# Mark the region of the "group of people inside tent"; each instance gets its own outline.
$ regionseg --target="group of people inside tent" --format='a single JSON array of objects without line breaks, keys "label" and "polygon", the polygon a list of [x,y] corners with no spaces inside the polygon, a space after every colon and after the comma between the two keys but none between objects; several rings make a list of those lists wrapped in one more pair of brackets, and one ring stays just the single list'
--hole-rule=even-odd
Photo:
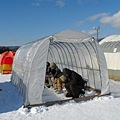
[{"label": "group of people inside tent", "polygon": [[56,93],[59,94],[63,93],[63,88],[65,88],[67,92],[66,97],[79,98],[80,95],[84,95],[85,94],[84,87],[85,89],[85,84],[86,84],[82,77],[80,76],[82,75],[80,75],[74,71],[67,68],[65,68],[61,71],[58,67],[54,62],[51,63],[47,62],[46,69],[45,85],[45,86],[49,88],[49,87],[53,87]]}]

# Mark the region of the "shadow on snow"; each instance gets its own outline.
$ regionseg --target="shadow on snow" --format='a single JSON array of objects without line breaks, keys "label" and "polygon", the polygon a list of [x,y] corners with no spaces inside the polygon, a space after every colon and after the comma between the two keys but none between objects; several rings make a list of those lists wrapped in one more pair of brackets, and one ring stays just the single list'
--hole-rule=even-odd
[{"label": "shadow on snow", "polygon": [[17,90],[12,84],[11,82],[3,82],[5,83],[0,83],[0,89],[2,89],[0,92],[0,113],[3,113],[13,111],[19,109],[22,105],[22,98],[19,94]]}]

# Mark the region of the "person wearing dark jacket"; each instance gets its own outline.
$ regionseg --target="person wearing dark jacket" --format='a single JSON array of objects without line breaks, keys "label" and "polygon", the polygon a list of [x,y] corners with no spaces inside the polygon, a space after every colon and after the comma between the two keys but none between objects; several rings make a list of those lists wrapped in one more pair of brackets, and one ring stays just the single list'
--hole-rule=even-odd
[{"label": "person wearing dark jacket", "polygon": [[67,92],[66,97],[79,98],[79,95],[82,94],[84,95],[86,93],[81,89],[84,89],[84,83],[85,85],[83,78],[80,76],[82,75],[80,75],[74,71],[71,70],[67,68],[64,68],[63,70],[63,74],[66,78],[65,85],[65,87],[68,93]]},{"label": "person wearing dark jacket", "polygon": [[50,76],[51,72],[50,63],[48,61],[46,64],[46,70],[45,83],[46,87],[50,88],[52,86],[52,82],[50,77],[47,76]]}]

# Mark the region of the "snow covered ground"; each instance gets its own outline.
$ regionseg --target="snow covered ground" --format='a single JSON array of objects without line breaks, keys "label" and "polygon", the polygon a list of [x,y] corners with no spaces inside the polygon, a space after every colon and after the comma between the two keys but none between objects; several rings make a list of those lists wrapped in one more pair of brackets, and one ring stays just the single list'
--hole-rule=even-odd
[{"label": "snow covered ground", "polygon": [[[87,102],[81,102],[77,103],[73,101],[70,101],[63,104],[62,105],[56,104],[52,106],[46,107],[45,106],[35,107],[31,108],[30,110],[26,108],[23,108],[22,103],[22,98],[19,94],[16,88],[11,84],[10,79],[11,75],[1,75],[0,73],[0,89],[2,89],[2,91],[0,91],[0,120],[45,120],[90,120],[120,120],[120,82],[110,80],[110,87],[111,95],[107,96],[104,96],[99,98],[97,97],[92,100],[88,100]],[[45,89],[44,94],[46,97],[44,97],[44,101],[49,98],[51,98],[50,100],[56,99],[60,99],[60,98],[64,99],[64,95],[58,95],[50,97],[46,95],[49,95],[48,90],[46,90]]]}]

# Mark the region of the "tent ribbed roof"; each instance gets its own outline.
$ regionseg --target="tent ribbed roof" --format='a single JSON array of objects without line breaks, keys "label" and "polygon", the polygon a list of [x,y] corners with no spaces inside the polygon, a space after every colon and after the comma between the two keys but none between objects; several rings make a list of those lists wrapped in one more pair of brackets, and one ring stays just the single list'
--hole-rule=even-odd
[{"label": "tent ribbed roof", "polygon": [[27,44],[32,43],[34,43],[40,40],[43,40],[49,38],[47,39],[51,39],[52,37],[53,41],[54,41],[69,42],[76,42],[81,41],[81,42],[85,41],[83,42],[88,41],[93,41],[93,38],[90,36],[82,32],[79,32],[74,30],[68,29],[70,30],[67,30],[54,34],[47,36],[38,40],[27,43]]},{"label": "tent ribbed roof", "polygon": [[60,32],[56,34],[52,35],[54,37],[55,41],[60,41],[64,42],[63,41],[65,42],[70,41],[68,42],[72,41],[70,42],[75,41],[73,42],[77,41],[75,42],[80,41],[91,41],[94,39],[92,37],[84,33],[73,30],[65,30],[67,31]]},{"label": "tent ribbed roof", "polygon": [[104,52],[109,53],[120,52],[120,46],[119,48],[120,44],[120,35],[112,35],[110,36],[105,38],[100,42],[99,42]]},{"label": "tent ribbed roof", "polygon": [[100,43],[101,44],[105,42],[111,42],[116,41],[120,41],[120,35],[113,35],[109,36],[103,39]]}]

